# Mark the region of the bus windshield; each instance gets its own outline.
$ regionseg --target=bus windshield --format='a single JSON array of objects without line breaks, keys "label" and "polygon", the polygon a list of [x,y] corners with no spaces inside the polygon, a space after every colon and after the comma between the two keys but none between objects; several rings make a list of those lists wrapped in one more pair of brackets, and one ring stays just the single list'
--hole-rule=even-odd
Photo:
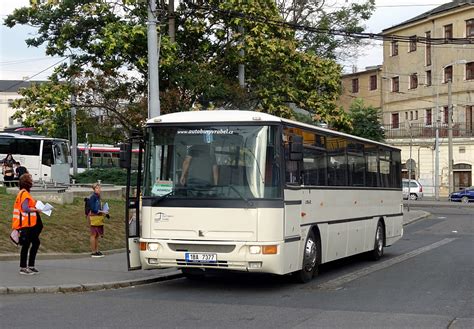
[{"label": "bus windshield", "polygon": [[156,126],[148,128],[146,148],[144,187],[143,196],[148,197],[187,198],[250,199],[263,198],[281,198],[280,148],[275,146],[280,145],[277,136],[277,126],[264,126],[250,125],[246,126],[232,125],[192,126]]}]

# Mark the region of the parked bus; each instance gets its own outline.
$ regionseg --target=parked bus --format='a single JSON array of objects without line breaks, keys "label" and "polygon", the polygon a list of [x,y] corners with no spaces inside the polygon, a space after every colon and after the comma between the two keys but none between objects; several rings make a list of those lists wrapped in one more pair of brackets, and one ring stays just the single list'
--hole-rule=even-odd
[{"label": "parked bus", "polygon": [[[81,173],[88,169],[98,169],[115,168],[119,168],[119,159],[120,147],[107,144],[82,144],[77,146],[78,160],[78,173]],[[133,153],[137,154],[139,150],[134,150]]]},{"label": "parked bus", "polygon": [[[376,260],[382,256],[385,248],[400,239],[403,234],[402,222],[403,216],[400,150],[385,144],[314,126],[276,117],[268,114],[248,111],[194,111],[163,115],[149,120],[146,124],[144,137],[137,142],[145,147],[144,157],[139,156],[139,166],[143,160],[144,171],[127,188],[127,241],[129,269],[145,269],[177,267],[188,277],[200,275],[210,269],[269,273],[281,275],[292,274],[301,282],[307,282],[318,272],[318,265],[356,254],[366,253]],[[122,147],[121,165],[130,169],[130,141]],[[194,164],[202,174],[190,172]]]},{"label": "parked bus", "polygon": [[[26,167],[28,171],[32,176],[35,181],[42,180],[48,182],[69,183],[69,171],[71,160],[68,141],[64,139],[46,137],[34,135],[30,136],[13,133],[0,133],[0,160],[6,157],[7,154],[11,153],[14,159]],[[3,175],[0,179],[3,180]]]}]

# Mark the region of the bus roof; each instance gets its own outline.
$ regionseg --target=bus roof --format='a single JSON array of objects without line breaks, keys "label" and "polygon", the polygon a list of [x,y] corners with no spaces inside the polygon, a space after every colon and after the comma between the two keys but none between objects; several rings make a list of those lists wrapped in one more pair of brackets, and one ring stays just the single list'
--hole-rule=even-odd
[{"label": "bus roof", "polygon": [[67,139],[59,138],[48,137],[44,136],[36,135],[27,135],[15,133],[11,133],[10,132],[6,133],[0,133],[0,138],[3,137],[9,137],[17,139],[21,139],[38,140],[53,140],[68,141]]},{"label": "bus roof", "polygon": [[146,126],[152,126],[161,124],[192,123],[236,123],[249,122],[284,123],[295,126],[319,131],[327,135],[340,136],[366,143],[376,144],[385,147],[397,150],[400,149],[387,144],[348,134],[329,129],[308,124],[291,120],[278,117],[267,113],[251,111],[227,110],[215,110],[211,111],[189,111],[166,114],[150,119],[146,122]]}]

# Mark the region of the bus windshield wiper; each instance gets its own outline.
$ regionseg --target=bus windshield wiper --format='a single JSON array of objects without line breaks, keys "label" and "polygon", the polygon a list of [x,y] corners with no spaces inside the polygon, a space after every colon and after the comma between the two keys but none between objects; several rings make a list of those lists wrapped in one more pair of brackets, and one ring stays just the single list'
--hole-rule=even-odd
[{"label": "bus windshield wiper", "polygon": [[167,198],[176,191],[173,191],[175,190],[171,191],[163,195],[162,195],[157,199],[154,201],[157,203]]},{"label": "bus windshield wiper", "polygon": [[230,184],[227,186],[230,187],[240,198],[246,202],[248,206],[250,206],[253,204],[235,187],[234,185]]}]

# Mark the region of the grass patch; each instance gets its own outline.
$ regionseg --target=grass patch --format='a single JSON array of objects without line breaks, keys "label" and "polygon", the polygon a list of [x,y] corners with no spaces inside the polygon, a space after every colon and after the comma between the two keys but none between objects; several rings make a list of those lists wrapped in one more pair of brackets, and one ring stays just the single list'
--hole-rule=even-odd
[{"label": "grass patch", "polygon": [[[88,222],[84,214],[84,202],[82,198],[75,198],[73,204],[52,204],[55,208],[51,216],[42,215],[44,228],[40,236],[41,244],[39,252],[78,253],[90,251],[89,242],[89,227]],[[104,238],[100,239],[100,250],[107,250],[125,248],[124,208],[125,202],[114,200],[102,200],[103,202],[108,201],[110,208],[110,214],[111,218],[105,220],[105,231]],[[0,219],[0,234],[2,243],[0,243],[0,253],[15,253],[19,251],[19,248],[12,244],[9,238],[11,231],[11,221],[14,201],[16,196],[14,195],[0,193]]]}]

